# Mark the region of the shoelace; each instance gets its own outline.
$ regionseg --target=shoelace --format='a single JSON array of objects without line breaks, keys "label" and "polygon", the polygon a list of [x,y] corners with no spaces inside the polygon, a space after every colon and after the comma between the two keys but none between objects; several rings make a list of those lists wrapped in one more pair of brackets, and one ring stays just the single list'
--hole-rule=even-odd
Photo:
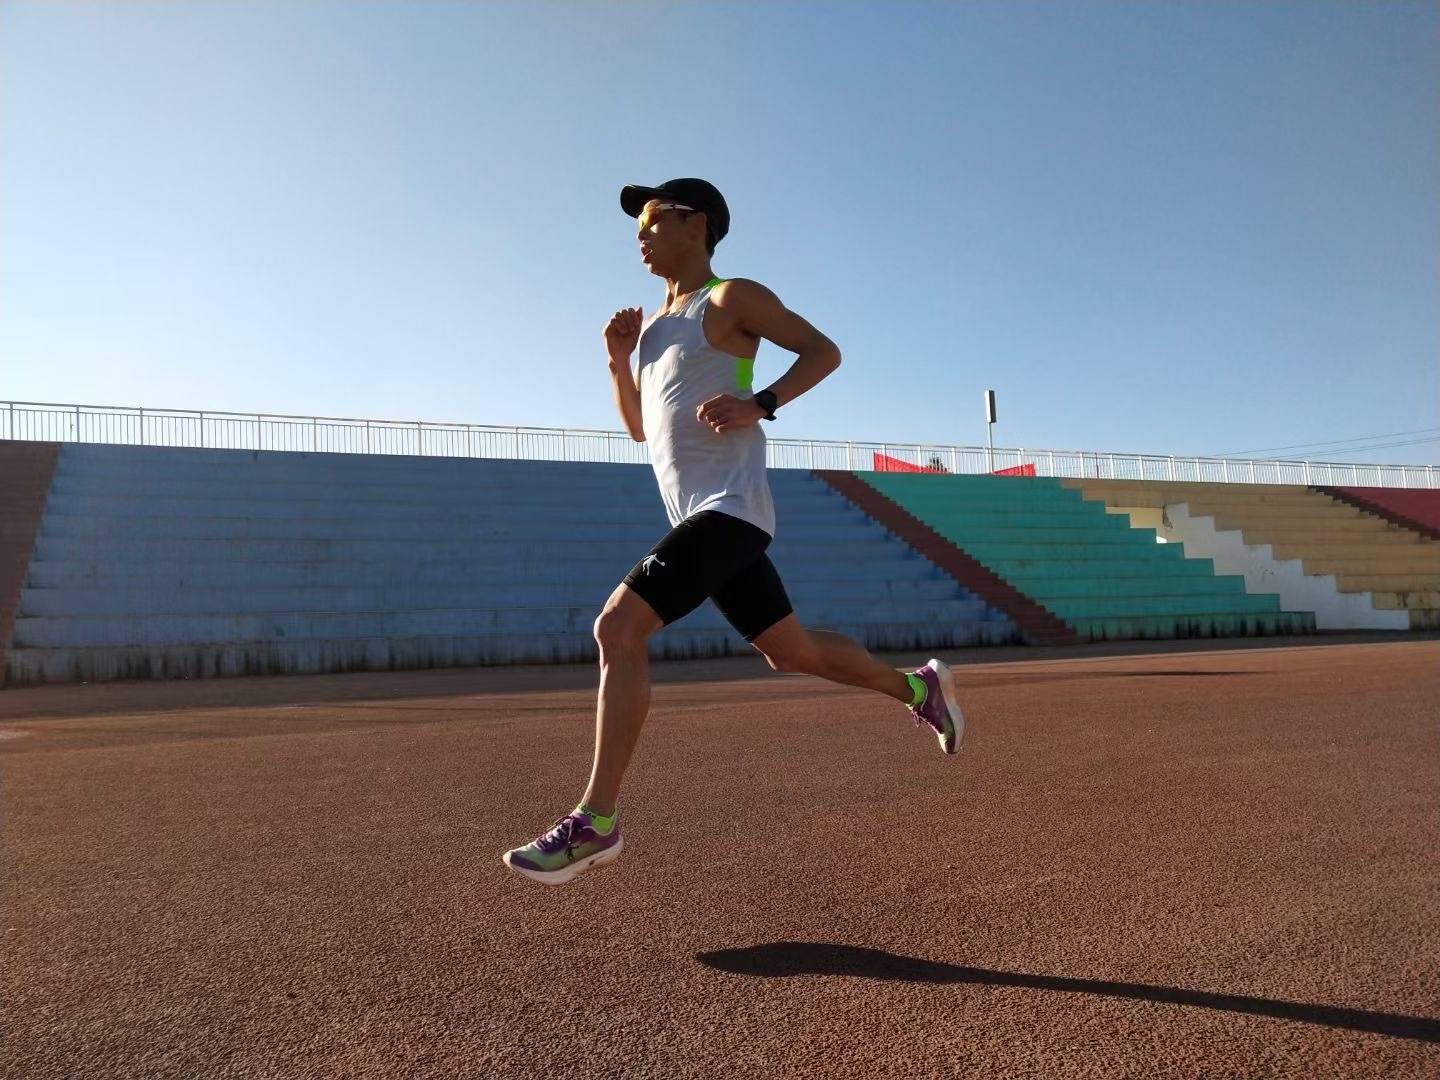
[{"label": "shoelace", "polygon": [[923,711],[930,702],[930,698],[927,687],[927,697],[919,706],[911,708],[912,715],[916,726],[925,725],[935,728],[936,724],[930,720],[924,715]]},{"label": "shoelace", "polygon": [[564,847],[570,846],[572,835],[580,824],[579,818],[573,814],[567,814],[556,822],[552,829],[537,840],[536,845],[543,852],[550,854]]}]

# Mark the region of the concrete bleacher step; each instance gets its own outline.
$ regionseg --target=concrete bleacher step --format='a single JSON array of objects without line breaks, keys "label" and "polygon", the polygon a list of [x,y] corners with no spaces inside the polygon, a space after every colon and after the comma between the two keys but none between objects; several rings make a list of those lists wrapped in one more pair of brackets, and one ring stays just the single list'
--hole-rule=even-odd
[{"label": "concrete bleacher step", "polygon": [[[1354,517],[1334,517],[1329,514],[1288,514],[1282,517],[1212,514],[1215,519],[1215,528],[1235,528],[1265,531],[1269,534],[1297,533],[1301,536],[1352,536],[1403,536],[1404,530],[1390,526],[1376,518]],[[1191,514],[1206,512],[1191,504]]]},{"label": "concrete bleacher step", "polygon": [[1347,571],[1334,573],[1339,589],[1344,592],[1408,593],[1427,593],[1440,587],[1440,583],[1434,574],[1419,572],[1393,572],[1353,573]]},{"label": "concrete bleacher step", "polygon": [[1079,632],[1092,640],[1156,639],[1263,636],[1282,634],[1306,634],[1314,631],[1314,615],[1308,612],[1281,612],[1261,615],[1179,614],[1161,616],[1081,618],[1069,620]]},{"label": "concrete bleacher step", "polygon": [[[258,643],[197,643],[164,646],[82,647],[17,650],[11,661],[12,680],[17,684],[111,680],[125,678],[170,679],[269,674],[309,674],[329,672],[403,670],[443,667],[510,664],[595,662],[598,652],[589,632],[557,631],[522,635],[451,634],[428,636],[265,641]],[[1015,644],[1015,629],[1004,619],[979,622],[902,622],[835,623],[826,627],[848,636],[874,651],[910,651],[972,645]],[[685,627],[681,623],[657,633],[648,649],[653,659],[671,659],[754,654],[729,627]]]},{"label": "concrete bleacher step", "polygon": [[[487,542],[509,541],[526,544],[548,542],[557,530],[551,521],[529,517],[490,522],[477,519],[450,523],[441,519],[372,521],[359,516],[346,519],[236,518],[190,517],[85,519],[76,517],[49,517],[41,534],[47,542],[104,535],[120,541],[227,539],[386,541],[451,540],[469,536]],[[810,519],[787,524],[786,539],[813,544],[848,538],[883,537],[884,529],[864,519]],[[586,541],[616,541],[647,548],[668,530],[665,524],[647,520],[624,522],[585,521]]]},{"label": "concrete bleacher step", "polygon": [[[421,636],[443,634],[523,634],[566,629],[590,633],[597,613],[596,606],[529,603],[525,606],[340,612],[314,611],[209,614],[101,615],[34,616],[18,620],[13,640],[16,649],[78,645],[158,645],[191,642],[223,643],[312,638],[322,639],[379,636]],[[918,610],[904,610],[904,605],[883,600],[846,602],[843,598],[827,598],[809,616],[822,623],[967,622],[983,619],[984,607],[979,601],[955,599],[928,601]],[[725,625],[720,614],[707,604],[691,616],[700,625]]]},{"label": "concrete bleacher step", "polygon": [[1162,616],[1181,614],[1187,617],[1277,613],[1281,610],[1277,597],[1261,594],[1244,594],[1219,596],[1123,596],[1107,598],[1089,597],[1066,599],[1047,598],[1046,606],[1062,619],[1113,618]]},{"label": "concrete bleacher step", "polygon": [[1440,564],[1427,555],[1413,558],[1401,555],[1349,554],[1342,556],[1281,555],[1277,552],[1278,557],[1302,558],[1306,574],[1366,575],[1393,574],[1422,575],[1430,581],[1437,581],[1436,575],[1440,573]]},{"label": "concrete bleacher step", "polygon": [[[653,482],[575,486],[554,479],[500,484],[458,481],[446,482],[421,478],[382,484],[340,484],[320,479],[293,478],[285,481],[248,480],[228,483],[202,479],[184,481],[118,477],[114,479],[59,477],[50,486],[50,495],[92,510],[120,513],[135,512],[134,498],[154,499],[156,507],[172,506],[188,512],[198,505],[262,507],[280,503],[290,510],[296,502],[315,507],[364,505],[406,507],[464,508],[472,503],[522,499],[531,504],[566,509],[580,505],[602,509],[614,507],[653,512],[659,505]],[[798,509],[828,506],[829,502],[824,492],[782,485],[776,490]]]},{"label": "concrete bleacher step", "polygon": [[1386,548],[1376,545],[1358,544],[1294,543],[1270,542],[1276,559],[1301,559],[1307,564],[1307,572],[1333,572],[1328,570],[1311,570],[1309,564],[1364,565],[1381,562],[1398,570],[1427,570],[1440,572],[1440,551],[1411,547]]},{"label": "concrete bleacher step", "polygon": [[1388,610],[1413,610],[1440,609],[1440,586],[1409,591],[1373,592],[1373,601],[1376,608]]},{"label": "concrete bleacher step", "polygon": [[[418,560],[457,560],[465,558],[510,559],[517,570],[595,550],[596,542],[573,538],[550,540],[545,547],[521,548],[509,541],[463,540],[421,540],[263,539],[241,540],[211,539],[118,539],[105,541],[106,552],[114,559],[166,560],[199,557],[216,562],[233,560],[254,562],[338,560],[387,560],[403,564],[408,557]],[[90,539],[41,537],[36,540],[36,558],[48,561],[84,560],[94,549]],[[830,557],[857,560],[886,557],[894,552],[893,541],[882,538],[834,541],[826,545]],[[637,551],[625,550],[628,557],[638,558],[657,536],[650,535]]]},{"label": "concrete bleacher step", "polygon": [[[575,582],[543,583],[494,583],[464,586],[449,584],[409,585],[278,587],[251,588],[238,595],[233,588],[196,585],[161,593],[152,587],[25,589],[21,602],[21,613],[32,618],[104,615],[191,615],[216,613],[335,612],[462,609],[495,605],[586,605],[598,610],[616,585],[613,575]],[[825,601],[887,601],[925,604],[946,602],[954,597],[953,583],[938,578],[818,580],[793,577],[785,583],[793,601],[818,608]]]},{"label": "concrete bleacher step", "polygon": [[1110,577],[1101,579],[1088,579],[1065,576],[1051,578],[1013,573],[1009,577],[1010,582],[1024,592],[1043,591],[1048,601],[1087,597],[1092,598],[1210,596],[1218,594],[1245,596],[1244,580],[1236,575],[1214,576],[1207,575]]},{"label": "concrete bleacher step", "polygon": [[[29,585],[35,589],[56,589],[95,586],[171,589],[187,586],[253,587],[257,579],[271,586],[363,586],[369,584],[389,584],[402,579],[418,586],[449,583],[502,584],[516,581],[517,558],[502,557],[486,559],[467,558],[402,562],[375,560],[260,562],[213,562],[177,559],[162,562],[92,561],[35,561],[30,564]],[[936,578],[934,567],[905,551],[893,558],[858,562],[845,555],[826,555],[823,549],[799,550],[777,542],[769,552],[785,581],[912,580]],[[634,552],[597,553],[590,549],[569,559],[548,559],[530,554],[523,559],[524,580],[541,584],[602,580],[613,585],[633,566]]]}]

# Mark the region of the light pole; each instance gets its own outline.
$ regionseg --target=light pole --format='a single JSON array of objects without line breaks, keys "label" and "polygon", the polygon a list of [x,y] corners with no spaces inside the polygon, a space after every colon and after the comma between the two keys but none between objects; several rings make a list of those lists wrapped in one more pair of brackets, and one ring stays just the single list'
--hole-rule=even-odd
[{"label": "light pole", "polygon": [[993,474],[994,470],[993,453],[993,426],[996,421],[996,395],[994,390],[985,390],[985,401],[987,432],[987,471]]}]

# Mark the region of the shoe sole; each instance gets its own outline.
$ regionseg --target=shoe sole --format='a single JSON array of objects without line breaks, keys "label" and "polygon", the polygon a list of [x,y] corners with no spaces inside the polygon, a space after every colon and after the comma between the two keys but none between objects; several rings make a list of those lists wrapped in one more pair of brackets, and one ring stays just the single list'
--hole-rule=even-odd
[{"label": "shoe sole", "polygon": [[953,731],[953,742],[950,748],[946,749],[944,732],[937,733],[937,738],[943,753],[954,754],[959,750],[964,741],[965,719],[962,710],[955,696],[953,673],[950,667],[937,659],[932,659],[925,665],[935,673],[942,692]]},{"label": "shoe sole", "polygon": [[511,861],[511,852],[506,852],[502,857],[504,864],[517,874],[546,885],[557,886],[566,884],[582,872],[604,866],[618,858],[624,846],[623,835],[613,846],[555,871],[540,871],[521,866],[514,865]]}]

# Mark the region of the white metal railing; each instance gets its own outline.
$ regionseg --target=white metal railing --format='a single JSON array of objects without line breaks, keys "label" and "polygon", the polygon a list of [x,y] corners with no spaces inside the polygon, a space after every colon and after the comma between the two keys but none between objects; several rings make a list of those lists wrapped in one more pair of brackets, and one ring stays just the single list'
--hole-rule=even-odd
[{"label": "white metal railing", "polygon": [[[648,463],[647,449],[624,433],[611,431],[301,416],[2,401],[4,439],[237,449],[627,463]],[[1040,476],[1228,482],[1423,487],[1440,487],[1440,467],[1429,465],[1388,465],[1259,459],[1212,458],[1175,455],[942,445],[770,438],[767,459],[771,468],[859,470],[916,467],[972,474],[1019,468]]]}]

